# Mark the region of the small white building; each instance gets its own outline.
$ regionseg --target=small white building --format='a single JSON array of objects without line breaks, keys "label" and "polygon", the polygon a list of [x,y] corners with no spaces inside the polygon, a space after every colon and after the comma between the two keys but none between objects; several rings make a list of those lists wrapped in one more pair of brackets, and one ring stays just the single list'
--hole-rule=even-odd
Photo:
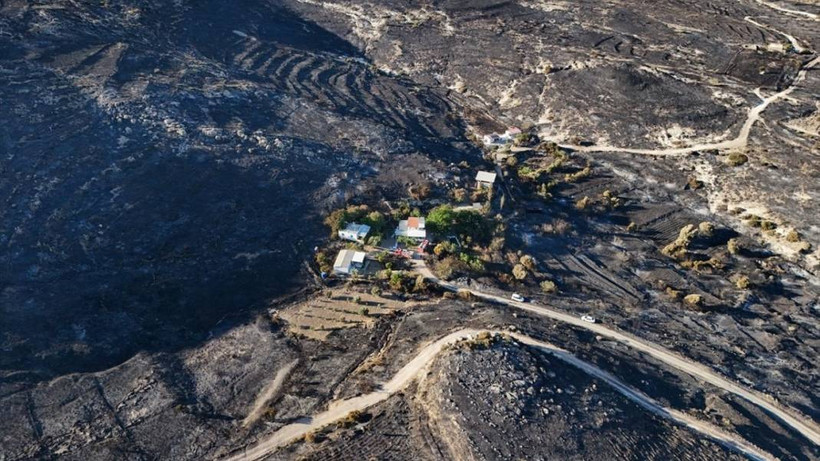
[{"label": "small white building", "polygon": [[412,238],[426,239],[425,217],[411,217],[406,220],[401,220],[394,234],[398,237],[402,236]]},{"label": "small white building", "polygon": [[343,229],[338,231],[338,235],[340,239],[359,242],[364,242],[365,239],[371,228],[368,225],[355,223],[350,223]]},{"label": "small white building", "polygon": [[349,275],[357,272],[364,267],[366,253],[353,250],[344,249],[340,251],[334,263],[333,269],[335,273]]},{"label": "small white building", "polygon": [[485,135],[483,137],[483,143],[488,146],[494,146],[492,145],[500,146],[505,144],[506,140],[496,133]]},{"label": "small white building", "polygon": [[497,176],[497,174],[493,172],[479,171],[476,176],[476,187],[481,188],[493,188],[493,186]]},{"label": "small white building", "polygon": [[488,146],[502,146],[513,141],[517,135],[522,133],[522,129],[515,127],[509,127],[503,134],[493,133],[486,135],[484,135],[482,139],[484,144]]}]

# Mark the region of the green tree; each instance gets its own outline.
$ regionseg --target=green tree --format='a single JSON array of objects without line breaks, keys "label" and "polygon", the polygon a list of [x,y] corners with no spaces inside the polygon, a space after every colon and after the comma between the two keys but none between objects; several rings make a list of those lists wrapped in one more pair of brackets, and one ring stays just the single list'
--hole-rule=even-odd
[{"label": "green tree", "polygon": [[456,213],[450,205],[440,205],[431,210],[426,219],[426,225],[431,232],[440,233],[446,233],[451,231],[456,215]]}]

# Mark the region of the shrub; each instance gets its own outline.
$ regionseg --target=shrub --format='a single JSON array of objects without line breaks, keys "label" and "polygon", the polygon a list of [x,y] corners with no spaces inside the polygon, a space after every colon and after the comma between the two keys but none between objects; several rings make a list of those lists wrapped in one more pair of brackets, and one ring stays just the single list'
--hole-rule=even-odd
[{"label": "shrub", "polygon": [[363,316],[369,316],[370,310],[369,312],[369,308],[365,307],[363,307],[359,309],[359,314]]},{"label": "shrub", "polygon": [[515,136],[514,141],[514,145],[527,147],[532,145],[538,142],[537,137],[531,133],[523,132]]},{"label": "shrub", "polygon": [[747,289],[751,287],[751,282],[748,276],[742,275],[741,275],[736,278],[735,282],[735,286],[739,289]]},{"label": "shrub", "polygon": [[590,177],[592,175],[593,171],[589,163],[585,168],[577,172],[570,174],[566,174],[564,177],[564,181],[568,183],[576,182],[578,180]]},{"label": "shrub", "polygon": [[517,171],[519,178],[524,179],[532,179],[537,176],[537,172],[527,165],[522,165],[524,166],[519,167]]},{"label": "shrub", "polygon": [[428,288],[427,283],[423,275],[418,275],[415,280],[414,286],[413,289],[414,292],[425,292]]},{"label": "shrub", "polygon": [[464,289],[460,289],[457,293],[457,297],[465,301],[471,301],[475,298],[472,292],[468,290]]},{"label": "shrub", "polygon": [[601,200],[607,207],[612,208],[616,208],[621,207],[622,203],[619,197],[615,196],[610,190],[605,190],[602,194]]},{"label": "shrub", "polygon": [[330,260],[327,255],[323,252],[317,252],[314,257],[315,260],[318,266],[320,271],[323,272],[328,273],[332,271],[332,265]]},{"label": "shrub", "polygon": [[579,210],[585,210],[590,205],[591,201],[591,200],[588,196],[584,196],[583,198],[577,201],[576,200],[575,207]]},{"label": "shrub", "polygon": [[526,269],[530,271],[534,271],[536,266],[536,262],[534,258],[532,256],[528,255],[522,255],[519,261]]},{"label": "shrub", "polygon": [[701,295],[695,294],[689,294],[683,298],[683,302],[687,305],[694,307],[701,307],[703,304],[703,300]]},{"label": "shrub", "polygon": [[377,287],[379,286],[375,286],[371,288],[371,295],[378,297],[381,296],[382,292],[381,288]]},{"label": "shrub", "polygon": [[786,237],[785,237],[787,241],[792,243],[796,243],[800,241],[800,236],[798,232],[796,230],[792,229],[787,233]]},{"label": "shrub", "polygon": [[711,237],[714,235],[715,227],[712,223],[708,222],[701,222],[698,227],[698,235],[705,237]]},{"label": "shrub", "polygon": [[345,416],[345,418],[340,421],[340,426],[343,427],[348,428],[353,426],[364,419],[364,415],[362,412],[357,410],[353,410]]},{"label": "shrub", "polygon": [[571,230],[572,226],[568,221],[559,218],[554,220],[550,223],[546,223],[541,226],[541,231],[545,234],[565,235],[567,233]]},{"label": "shrub", "polygon": [[537,195],[538,195],[543,198],[548,199],[552,198],[552,194],[550,192],[551,186],[547,183],[542,183],[538,186],[537,191]]},{"label": "shrub", "polygon": [[454,189],[452,192],[453,199],[458,202],[463,202],[467,199],[468,195],[468,193],[466,189],[462,188],[457,188],[459,189]]},{"label": "shrub", "polygon": [[665,292],[671,299],[676,300],[680,299],[681,295],[682,295],[681,291],[675,289],[671,287],[667,287],[665,291]]},{"label": "shrub", "polygon": [[634,222],[630,222],[626,229],[629,232],[633,232],[637,230],[637,224]]},{"label": "shrub", "polygon": [[762,218],[760,216],[754,215],[749,215],[744,218],[746,222],[746,224],[752,227],[761,227]]},{"label": "shrub", "polygon": [[688,248],[691,243],[692,239],[696,236],[697,232],[695,226],[691,224],[688,224],[681,229],[677,239],[666,246],[661,250],[663,254],[676,259],[681,259],[686,256]]},{"label": "shrub", "polygon": [[411,209],[410,205],[406,201],[402,201],[395,207],[393,209],[391,213],[392,218],[397,221],[402,220],[408,218],[411,214]]},{"label": "shrub", "polygon": [[470,197],[473,202],[480,202],[488,199],[491,193],[491,189],[487,188],[478,188],[473,191]]},{"label": "shrub", "polygon": [[525,266],[519,263],[514,266],[512,272],[513,276],[518,280],[523,280],[527,277],[528,273],[528,272]]},{"label": "shrub", "polygon": [[449,241],[444,241],[439,243],[434,247],[433,252],[437,257],[443,257],[455,253],[456,249],[456,245]]},{"label": "shrub", "polygon": [[446,257],[435,264],[435,270],[440,277],[444,279],[449,279],[459,274],[467,271],[468,269],[467,265],[459,259],[452,255]]},{"label": "shrub", "polygon": [[545,280],[540,283],[540,287],[543,292],[545,293],[552,294],[557,292],[557,286],[553,281],[547,280]]},{"label": "shrub", "polygon": [[688,183],[689,188],[693,190],[701,189],[704,185],[703,181],[696,179],[698,178],[691,177],[693,178],[689,178]]},{"label": "shrub", "polygon": [[409,194],[413,199],[418,200],[424,200],[429,196],[431,189],[430,185],[426,183],[423,184],[410,186],[408,190]]},{"label": "shrub", "polygon": [[742,246],[736,238],[731,238],[727,243],[727,249],[730,254],[735,255],[739,254],[742,250]]},{"label": "shrub", "polygon": [[739,166],[745,164],[748,160],[748,156],[742,153],[737,152],[733,152],[728,155],[727,160],[727,164],[731,166]]},{"label": "shrub", "polygon": [[404,277],[403,273],[399,271],[396,271],[391,274],[389,283],[391,288],[395,290],[399,290],[403,289]]}]

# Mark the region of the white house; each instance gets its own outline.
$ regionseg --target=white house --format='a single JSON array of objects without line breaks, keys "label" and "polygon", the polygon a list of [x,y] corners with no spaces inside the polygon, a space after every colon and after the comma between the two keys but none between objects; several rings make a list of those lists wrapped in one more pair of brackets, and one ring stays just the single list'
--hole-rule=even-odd
[{"label": "white house", "polygon": [[426,238],[425,218],[421,217],[411,217],[406,220],[401,220],[395,232],[396,237],[400,236],[423,239]]},{"label": "white house", "polygon": [[333,269],[335,273],[349,275],[354,273],[363,268],[365,260],[366,253],[353,250],[344,249],[340,251],[334,263]]},{"label": "white house", "polygon": [[482,188],[482,187],[487,188],[492,188],[496,179],[497,175],[496,173],[492,172],[483,171],[479,171],[476,176],[477,187]]},{"label": "white house", "polygon": [[363,242],[370,230],[370,226],[362,224],[354,223],[350,223],[343,229],[338,231],[338,235],[340,239],[359,242]]},{"label": "white house", "polygon": [[502,146],[514,140],[517,135],[522,133],[522,129],[515,127],[509,127],[503,134],[493,133],[483,136],[482,140],[486,146]]},{"label": "white house", "polygon": [[483,143],[488,146],[495,145],[504,145],[507,141],[496,133],[491,134],[485,135],[483,137]]}]

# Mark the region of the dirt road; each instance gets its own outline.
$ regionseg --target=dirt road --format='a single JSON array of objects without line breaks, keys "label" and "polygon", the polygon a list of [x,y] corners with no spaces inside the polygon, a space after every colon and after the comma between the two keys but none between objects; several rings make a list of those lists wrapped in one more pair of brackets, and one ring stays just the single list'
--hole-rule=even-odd
[{"label": "dirt road", "polygon": [[[786,89],[763,98],[761,102],[750,110],[746,120],[737,137],[733,139],[714,143],[704,143],[678,148],[648,149],[639,149],[601,145],[585,146],[559,143],[560,147],[579,152],[613,152],[628,153],[652,156],[674,156],[685,155],[696,151],[738,149],[746,147],[748,143],[748,138],[752,127],[760,118],[762,112],[772,103],[784,98],[794,91],[800,82],[805,79],[806,73],[820,63],[820,56],[805,64],[799,72],[793,83]],[[759,89],[754,94],[761,95]]]},{"label": "dirt road", "polygon": [[[820,445],[820,428],[813,420],[779,404],[770,397],[756,391],[740,386],[707,367],[659,346],[607,327],[601,324],[585,322],[578,317],[535,304],[518,302],[512,300],[507,297],[498,296],[473,290],[469,290],[477,297],[522,310],[581,328],[620,342],[651,356],[665,364],[742,398],[760,407],[801,434],[816,445]],[[463,289],[438,279],[426,266],[422,261],[415,261],[416,270],[426,278],[451,291]]]},{"label": "dirt road", "polygon": [[795,10],[782,7],[772,2],[764,0],[755,0],[760,4],[784,13],[803,16],[811,19],[816,20],[820,19],[818,15],[813,13],[800,10]]},{"label": "dirt road", "polygon": [[[411,383],[416,377],[425,375],[430,365],[445,346],[478,334],[482,330],[468,329],[461,329],[427,345],[388,382],[378,391],[357,397],[333,402],[327,410],[303,421],[286,426],[256,445],[232,456],[231,461],[248,461],[262,459],[280,448],[310,432],[342,419],[355,410],[360,411],[385,400]],[[760,460],[774,460],[773,456],[748,443],[737,435],[727,433],[712,425],[681,412],[664,407],[653,399],[638,391],[631,388],[613,376],[597,367],[581,360],[568,352],[553,345],[521,334],[507,333],[523,344],[544,351],[592,376],[608,383],[615,390],[645,409],[659,416],[685,426],[753,459]]]},{"label": "dirt road", "polygon": [[388,398],[392,395],[405,387],[420,373],[425,371],[436,355],[445,345],[453,343],[460,339],[477,333],[477,331],[464,329],[450,334],[426,346],[389,381],[383,384],[381,389],[372,393],[349,399],[338,400],[330,404],[328,410],[298,422],[283,427],[258,444],[232,456],[229,460],[255,460],[260,459],[294,440],[304,436],[308,432],[321,428],[346,416],[352,411],[365,409]]},{"label": "dirt road", "polygon": [[772,31],[785,37],[790,43],[796,52],[801,53],[807,51],[795,37],[770,26],[768,26],[756,21],[747,15],[744,20],[758,27]]}]

